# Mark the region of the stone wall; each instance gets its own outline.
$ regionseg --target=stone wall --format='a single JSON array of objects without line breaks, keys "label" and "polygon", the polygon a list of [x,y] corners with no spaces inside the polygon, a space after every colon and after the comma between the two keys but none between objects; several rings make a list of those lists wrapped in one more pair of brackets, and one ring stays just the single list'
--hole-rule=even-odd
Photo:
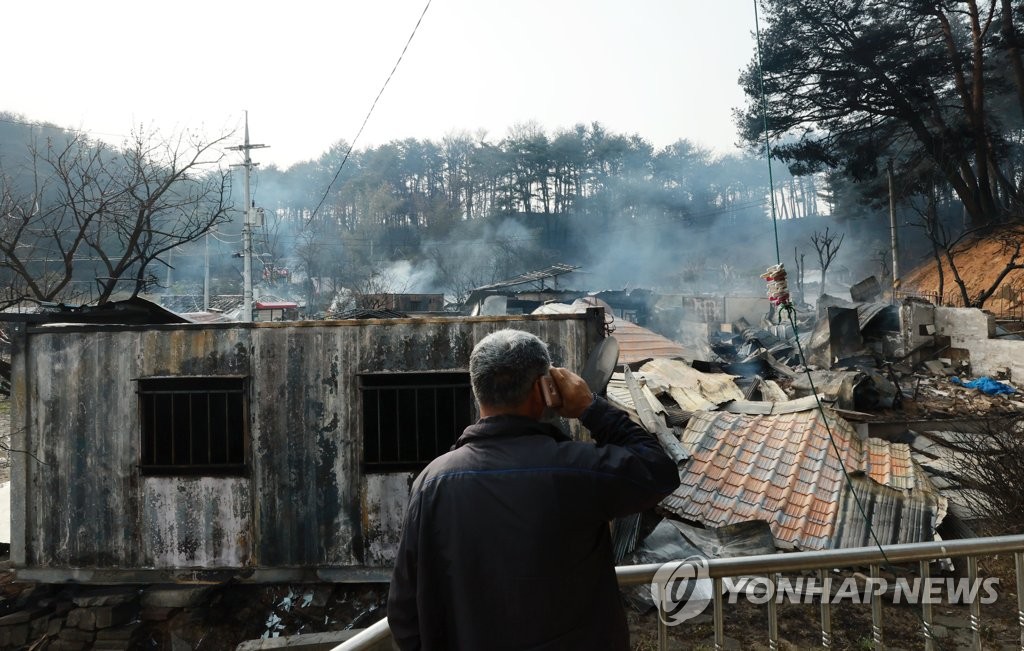
[{"label": "stone wall", "polygon": [[0,595],[9,612],[0,618],[0,651],[56,651],[170,649],[175,651],[280,648],[313,650],[330,649],[362,628],[373,623],[385,613],[386,586],[359,584],[329,584],[89,586],[73,584],[6,583],[13,574],[0,571]]}]

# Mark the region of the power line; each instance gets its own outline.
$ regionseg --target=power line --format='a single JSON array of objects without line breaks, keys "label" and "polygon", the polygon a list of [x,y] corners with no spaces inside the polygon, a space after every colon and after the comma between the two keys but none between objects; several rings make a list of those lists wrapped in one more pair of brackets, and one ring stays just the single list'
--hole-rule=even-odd
[{"label": "power line", "polygon": [[36,122],[30,122],[5,118],[0,118],[0,122],[24,126],[35,127],[43,127],[52,126],[56,127],[56,125],[52,125],[44,123]]},{"label": "power line", "polygon": [[[219,238],[217,233],[210,231],[209,233],[216,241],[227,244],[239,244],[242,240],[241,235],[237,235],[238,239],[233,240],[227,239],[222,239],[220,236]],[[235,237],[233,236],[225,236],[228,237]]]},{"label": "power line", "polygon": [[35,121],[33,122],[0,117],[0,122],[5,123],[36,128],[47,128],[54,129],[65,132],[83,134],[89,136],[104,136],[122,138],[129,138],[129,135],[94,131],[78,128],[62,126],[54,123]]},{"label": "power line", "polygon": [[343,159],[316,208],[309,219],[314,218],[324,203],[332,187],[339,177],[341,172],[350,156],[358,139],[363,131],[379,100],[401,62],[421,23],[430,5],[432,0],[427,0],[426,4],[417,21],[396,62],[373,102],[362,123],[351,143]]},{"label": "power line", "polygon": [[[888,569],[898,574],[899,570],[893,566],[873,525],[862,497],[858,494],[847,467],[841,450],[834,436],[817,389],[802,345],[793,307],[784,304],[780,312],[780,323],[783,315],[787,314],[793,330],[793,338],[809,384],[811,393],[815,398],[816,407],[820,416],[850,495],[855,503],[866,528],[869,543],[873,542],[881,554],[885,565]],[[765,137],[765,148],[768,167],[769,186],[771,190],[771,214],[777,263],[781,268],[781,262],[773,177],[772,172],[767,96],[765,90],[761,48],[761,35],[757,4],[755,0],[753,4],[757,44],[757,69],[760,85],[761,107]],[[916,613],[919,620],[923,622],[921,613]]]}]

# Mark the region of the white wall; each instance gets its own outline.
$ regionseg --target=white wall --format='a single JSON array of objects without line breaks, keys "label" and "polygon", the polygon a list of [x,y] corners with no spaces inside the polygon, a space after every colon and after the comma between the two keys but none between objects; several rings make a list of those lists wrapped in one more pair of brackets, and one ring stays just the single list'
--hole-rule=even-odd
[{"label": "white wall", "polygon": [[904,305],[901,310],[908,351],[932,337],[920,332],[921,325],[934,325],[934,335],[949,337],[951,347],[967,350],[970,356],[972,376],[994,375],[1000,372],[1008,372],[1010,379],[1018,383],[1024,383],[1024,341],[993,338],[995,331],[995,318],[977,308],[960,308],[938,307],[914,303]]}]

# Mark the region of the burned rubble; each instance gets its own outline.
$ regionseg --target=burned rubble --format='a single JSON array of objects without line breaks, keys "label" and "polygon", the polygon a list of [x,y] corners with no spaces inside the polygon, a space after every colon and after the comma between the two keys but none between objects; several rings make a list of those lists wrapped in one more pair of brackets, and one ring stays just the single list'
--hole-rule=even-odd
[{"label": "burned rubble", "polygon": [[[543,285],[520,296],[506,296],[504,285],[477,294],[477,319],[533,312],[551,329],[572,315],[604,313],[604,333],[618,341],[618,367],[607,383],[606,396],[654,434],[679,467],[681,486],[653,511],[613,522],[614,553],[617,563],[647,563],[699,555],[709,558],[869,545],[876,535],[886,544],[972,536],[987,498],[963,476],[965,453],[988,444],[980,420],[1024,415],[1024,399],[1015,386],[1024,375],[1024,338],[1002,329],[982,311],[935,306],[908,298],[897,304],[881,301],[870,279],[851,290],[851,300],[827,296],[782,318],[776,311],[764,315],[764,297],[661,297],[646,291],[588,293]],[[327,584],[204,586],[193,603],[156,607],[147,593],[161,594],[162,586],[128,588],[113,602],[92,599],[101,587],[39,584],[8,584],[0,626],[0,649],[40,642],[39,649],[120,648],[178,643],[181,648],[215,648],[192,635],[205,617],[218,614],[256,650],[262,638],[311,635],[366,625],[381,617],[382,589],[332,587]],[[421,328],[420,321],[381,309],[343,315],[383,333],[388,320],[398,317],[399,329]],[[391,484],[374,477],[371,485],[398,509],[412,475],[404,474]],[[389,548],[383,525],[367,530],[367,551],[384,560]],[[589,335],[561,353],[570,364],[580,362],[595,339]],[[528,281],[549,283],[569,270],[559,266]],[[454,321],[433,324],[442,334],[460,326]],[[429,339],[442,349],[450,334]],[[368,506],[371,525],[381,515]],[[626,596],[642,608],[644,596]],[[873,515],[867,521],[860,512],[865,504]]]},{"label": "burned rubble", "polygon": [[[680,329],[707,333],[703,347],[690,345],[674,355],[659,354],[656,332],[637,339],[635,324],[614,318],[608,326],[614,338],[621,327],[635,343],[607,386],[607,397],[657,436],[669,454],[679,463],[682,486],[653,512],[613,526],[617,559],[625,563],[653,562],[699,554],[707,557],[872,545],[876,539],[893,544],[975,535],[971,495],[950,457],[963,456],[962,445],[971,422],[1015,413],[1024,419],[1024,400],[1012,382],[1024,376],[1024,340],[996,328],[992,317],[977,310],[938,307],[910,299],[898,304],[881,301],[877,280],[870,278],[852,287],[850,300],[823,295],[814,309],[807,306],[783,317],[771,311],[762,318],[685,324]],[[568,304],[547,304],[538,311],[557,314],[601,303],[590,296]],[[758,545],[745,544],[755,532]],[[865,522],[862,511],[874,514]]]}]

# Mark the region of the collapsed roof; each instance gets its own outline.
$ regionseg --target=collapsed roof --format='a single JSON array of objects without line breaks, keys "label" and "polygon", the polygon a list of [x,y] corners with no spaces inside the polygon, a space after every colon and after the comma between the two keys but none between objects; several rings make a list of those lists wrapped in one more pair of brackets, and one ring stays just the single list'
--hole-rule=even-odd
[{"label": "collapsed roof", "polygon": [[[851,289],[853,302],[832,296],[820,296],[817,310],[800,310],[784,323],[772,323],[770,312],[759,319],[746,312],[728,317],[725,309],[708,309],[709,299],[682,301],[683,308],[665,311],[649,296],[643,317],[670,330],[673,340],[631,322],[641,316],[593,295],[563,295],[537,308],[536,313],[569,313],[604,307],[609,331],[618,339],[625,373],[614,374],[607,388],[608,398],[634,414],[679,463],[682,486],[660,506],[674,520],[720,533],[740,523],[762,522],[769,527],[776,546],[791,549],[818,549],[933,540],[942,525],[944,534],[964,534],[964,509],[941,491],[954,491],[929,461],[903,441],[868,437],[880,425],[898,427],[916,417],[948,417],[958,411],[1022,409],[1024,405],[1014,396],[984,396],[951,384],[943,375],[971,372],[964,359],[971,354],[976,369],[1005,368],[1006,378],[1018,373],[1019,364],[998,361],[1013,342],[994,337],[981,312],[882,302],[878,281],[870,278]],[[636,536],[640,530],[635,522],[617,529]],[[953,359],[933,360],[944,353]]]},{"label": "collapsed roof", "polygon": [[609,327],[619,344],[619,362],[632,365],[656,358],[682,358],[691,356],[683,346],[659,334],[626,320],[616,318],[607,303],[593,297],[577,299],[572,304],[558,303],[548,303],[534,310],[533,314],[564,314],[583,313],[587,310],[596,307],[604,308]]},{"label": "collapsed roof", "polygon": [[[861,439],[846,421],[825,410],[808,410],[783,415],[752,415],[702,411],[693,414],[680,439],[693,458],[681,474],[681,486],[661,503],[663,507],[681,518],[714,527],[752,520],[766,520],[779,545],[805,550],[863,546],[881,544],[931,541],[946,512],[946,502],[920,467],[911,458],[909,446],[872,439]],[[870,532],[860,508],[870,515]]]},{"label": "collapsed roof", "polygon": [[[884,543],[931,541],[946,514],[947,502],[918,463],[912,459],[909,445],[862,437],[817,396],[781,401],[746,401],[729,373],[704,373],[679,360],[656,359],[641,366],[636,375],[643,384],[647,402],[677,425],[674,430],[688,459],[680,468],[681,486],[659,506],[677,518],[712,529],[749,521],[766,521],[780,548],[811,550],[870,545],[877,539]],[[627,389],[629,378],[617,373],[607,388],[610,400],[642,419],[634,394]],[[865,524],[861,508],[871,515],[870,528]]]}]

